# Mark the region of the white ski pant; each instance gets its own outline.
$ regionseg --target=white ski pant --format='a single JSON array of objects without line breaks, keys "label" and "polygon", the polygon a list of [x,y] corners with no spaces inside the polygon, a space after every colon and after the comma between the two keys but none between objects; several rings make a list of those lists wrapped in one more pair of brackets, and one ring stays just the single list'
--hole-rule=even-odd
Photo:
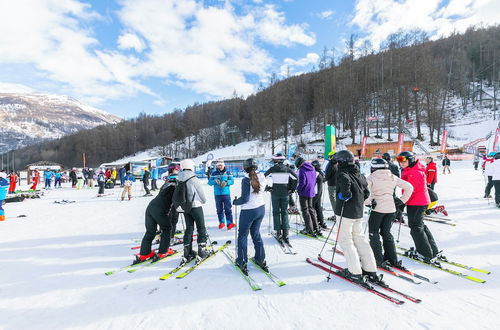
[{"label": "white ski pant", "polygon": [[349,272],[356,275],[362,274],[362,270],[369,272],[377,272],[376,263],[373,252],[362,231],[362,219],[354,219],[343,217],[340,226],[339,243],[344,253],[347,263]]}]

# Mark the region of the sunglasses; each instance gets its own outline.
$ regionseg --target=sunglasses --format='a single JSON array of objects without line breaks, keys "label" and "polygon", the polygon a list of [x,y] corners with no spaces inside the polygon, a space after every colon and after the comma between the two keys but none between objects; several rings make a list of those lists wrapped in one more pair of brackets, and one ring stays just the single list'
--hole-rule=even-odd
[{"label": "sunglasses", "polygon": [[403,162],[408,161],[408,158],[405,156],[397,156],[396,159],[398,162]]}]

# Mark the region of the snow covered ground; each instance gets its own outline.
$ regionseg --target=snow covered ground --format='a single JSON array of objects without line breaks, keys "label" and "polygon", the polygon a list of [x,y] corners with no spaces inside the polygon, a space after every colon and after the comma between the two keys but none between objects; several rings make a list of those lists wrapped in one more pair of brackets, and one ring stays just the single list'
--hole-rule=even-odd
[{"label": "snow covered ground", "polygon": [[[384,279],[391,285],[423,300],[420,305],[407,301],[403,306],[396,306],[374,295],[335,278],[327,284],[325,273],[305,262],[306,257],[315,257],[322,246],[321,242],[293,235],[291,239],[298,255],[284,255],[269,235],[267,214],[262,229],[269,267],[288,284],[279,288],[263,275],[250,268],[252,274],[264,289],[255,293],[220,253],[184,279],[157,280],[179,263],[178,257],[132,274],[125,272],[105,277],[104,272],[124,266],[132,260],[134,240],[142,238],[144,227],[144,212],[150,197],[137,197],[123,203],[118,199],[119,188],[104,198],[95,198],[97,189],[77,191],[68,187],[50,191],[41,199],[5,205],[7,220],[0,223],[0,329],[246,329],[323,329],[327,328],[364,329],[498,329],[500,304],[500,240],[500,211],[483,198],[484,180],[479,171],[474,171],[470,162],[453,162],[451,175],[440,175],[436,189],[452,218],[459,224],[455,227],[432,223],[427,224],[450,259],[492,271],[491,276],[469,271],[464,272],[487,280],[486,284],[478,284],[405,259],[404,264],[412,270],[440,282],[435,285],[425,283],[415,285],[388,275]],[[208,185],[206,191],[210,198],[204,209],[209,233],[212,239],[221,242],[234,238],[234,231],[218,230],[211,189]],[[401,246],[411,246],[408,227],[401,227]],[[75,200],[70,204],[55,204],[54,200]],[[133,192],[137,196],[142,194],[139,183]],[[336,262],[343,265],[344,258],[336,254]],[[240,190],[238,181],[233,191],[238,195]],[[325,251],[323,255],[329,258],[331,254]],[[24,213],[26,218],[16,218]]]}]

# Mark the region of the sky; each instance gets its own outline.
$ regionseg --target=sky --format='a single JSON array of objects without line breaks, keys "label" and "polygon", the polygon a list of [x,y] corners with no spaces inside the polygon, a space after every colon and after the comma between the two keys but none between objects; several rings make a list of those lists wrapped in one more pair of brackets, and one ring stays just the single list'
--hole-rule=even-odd
[{"label": "sky", "polygon": [[197,103],[230,98],[235,94],[244,97],[256,92],[260,86],[267,86],[273,73],[282,78],[314,70],[325,48],[337,58],[345,52],[346,41],[354,33],[358,46],[369,40],[374,50],[379,50],[389,35],[398,31],[417,28],[424,30],[432,39],[448,35],[454,31],[460,32],[472,25],[491,25],[500,23],[500,0],[212,0],[18,0],[14,1],[2,0],[0,4],[0,92],[31,92],[64,94],[124,118],[132,118],[143,112],[150,114],[163,114]]}]

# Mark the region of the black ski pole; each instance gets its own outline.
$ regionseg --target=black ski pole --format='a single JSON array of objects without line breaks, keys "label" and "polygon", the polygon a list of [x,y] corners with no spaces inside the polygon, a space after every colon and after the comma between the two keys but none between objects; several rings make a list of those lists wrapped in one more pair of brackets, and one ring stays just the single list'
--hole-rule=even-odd
[{"label": "black ski pole", "polygon": [[396,242],[399,243],[400,233],[401,229],[401,225],[403,221],[403,216],[402,214],[400,219],[399,220],[398,218],[399,222],[398,234]]},{"label": "black ski pole", "polygon": [[329,233],[326,240],[325,241],[321,250],[319,254],[318,255],[320,258],[321,256],[321,255],[330,237],[335,225],[335,222],[334,224],[329,232]]},{"label": "black ski pole", "polygon": [[[239,228],[238,223],[237,205],[234,205],[234,213],[235,213],[233,217],[236,226],[235,227],[235,258],[237,257],[238,247],[237,232]],[[235,198],[236,199],[237,199],[236,195]]]},{"label": "black ski pole", "polygon": [[[331,260],[331,264],[334,262],[334,257],[336,253],[339,235],[340,234],[341,226],[343,215],[344,208],[345,204],[345,201],[343,201],[339,222],[338,231],[336,236],[335,245],[333,249],[332,259]],[[327,277],[327,282],[329,282],[331,273],[329,273]],[[332,271],[332,264],[331,266],[330,264],[330,271]]]},{"label": "black ski pole", "polygon": [[268,213],[269,213],[268,220],[268,224],[269,222],[268,227],[269,235],[271,235],[271,221],[272,205],[272,197],[271,195],[269,202],[269,206]]}]

